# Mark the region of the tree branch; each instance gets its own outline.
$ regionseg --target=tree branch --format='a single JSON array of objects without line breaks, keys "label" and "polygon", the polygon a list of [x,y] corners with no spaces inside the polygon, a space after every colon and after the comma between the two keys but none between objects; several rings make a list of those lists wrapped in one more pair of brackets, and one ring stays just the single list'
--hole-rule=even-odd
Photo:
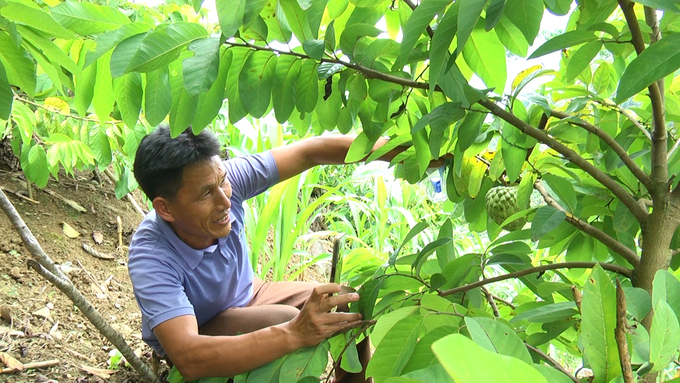
[{"label": "tree branch", "polygon": [[481,287],[481,290],[484,294],[486,298],[492,309],[493,313],[496,318],[500,317],[500,314],[498,308],[496,304],[493,296],[489,290],[485,287]]},{"label": "tree branch", "polygon": [[578,229],[598,240],[610,249],[623,257],[635,268],[640,262],[640,258],[636,253],[607,234],[577,217],[567,211],[555,201],[542,184],[541,180],[537,180],[534,184],[534,188],[540,193],[547,204],[567,214],[566,221],[573,225]]},{"label": "tree branch", "polygon": [[618,183],[602,171],[590,163],[573,150],[564,145],[551,137],[546,133],[533,127],[516,116],[500,107],[490,100],[481,100],[477,102],[486,108],[494,115],[504,120],[517,128],[524,133],[540,141],[564,156],[569,161],[583,170],[594,178],[613,193],[632,213],[642,226],[648,214],[645,210],[641,209],[634,198]]},{"label": "tree branch", "polygon": [[608,134],[604,131],[589,123],[584,121],[574,121],[572,118],[576,117],[560,111],[551,110],[551,116],[561,119],[569,119],[569,123],[578,126],[595,135],[605,143],[619,156],[626,166],[633,174],[649,191],[652,187],[651,180],[647,174],[642,171],[623,148]]},{"label": "tree branch", "polygon": [[[663,188],[668,178],[667,155],[667,135],[665,123],[665,112],[662,92],[656,82],[649,85],[648,89],[652,107],[653,117],[652,148],[652,167],[651,178],[657,188],[649,189],[654,198],[658,198],[667,190]],[[624,14],[626,20],[632,35],[632,42],[639,57],[644,50],[645,46],[642,34],[634,8],[634,3],[629,0],[618,0],[619,5]]]},{"label": "tree branch", "polygon": [[561,372],[571,379],[573,382],[578,383],[580,382],[575,376],[571,374],[555,360],[541,350],[525,342],[525,346],[531,351],[539,355],[540,357],[553,366],[553,367]]},{"label": "tree branch", "polygon": [[626,314],[626,301],[625,294],[617,277],[616,282],[616,302],[617,312],[615,332],[615,337],[619,353],[620,364],[622,369],[623,377],[625,383],[635,383],[635,379],[633,375],[630,356],[628,350],[628,346],[626,336],[626,331],[628,326]]},{"label": "tree branch", "polygon": [[630,279],[633,275],[633,271],[624,267],[607,263],[593,262],[565,262],[563,263],[556,263],[538,266],[486,279],[481,280],[473,283],[442,291],[438,293],[441,296],[445,296],[468,291],[488,284],[504,280],[521,277],[526,275],[543,272],[549,270],[568,268],[592,268],[599,264],[603,269],[618,273]]}]

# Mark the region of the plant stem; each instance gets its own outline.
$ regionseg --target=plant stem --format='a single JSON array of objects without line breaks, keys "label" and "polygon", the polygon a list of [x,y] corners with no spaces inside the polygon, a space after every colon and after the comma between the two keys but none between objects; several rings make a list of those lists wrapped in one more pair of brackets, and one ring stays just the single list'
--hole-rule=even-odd
[{"label": "plant stem", "polygon": [[550,364],[556,369],[564,374],[576,383],[580,382],[575,376],[571,374],[555,360],[541,350],[525,342],[525,346],[531,351],[539,355],[543,359]]},{"label": "plant stem", "polygon": [[550,270],[568,268],[592,268],[599,264],[603,269],[618,273],[631,279],[633,275],[633,271],[624,267],[607,263],[593,262],[565,262],[563,263],[556,263],[538,266],[486,279],[482,280],[466,285],[461,286],[447,290],[439,291],[439,296],[444,296],[464,292],[492,283],[508,279],[516,278],[530,274],[538,273]]},{"label": "plant stem", "polygon": [[626,336],[627,323],[626,312],[626,301],[625,295],[619,280],[616,278],[616,288],[617,318],[615,330],[615,337],[619,353],[619,358],[625,383],[635,383],[635,379],[633,375]]},{"label": "plant stem", "polygon": [[566,221],[573,225],[578,229],[598,240],[610,249],[625,258],[634,268],[640,263],[640,257],[632,250],[622,244],[618,241],[607,234],[570,213],[566,211],[563,207],[556,202],[543,186],[541,180],[537,180],[534,185],[534,188],[540,193],[547,204],[567,214]]},{"label": "plant stem", "polygon": [[490,292],[486,287],[481,287],[481,289],[490,305],[492,309],[493,313],[496,318],[500,318],[500,314],[498,308],[496,304],[493,296]]}]

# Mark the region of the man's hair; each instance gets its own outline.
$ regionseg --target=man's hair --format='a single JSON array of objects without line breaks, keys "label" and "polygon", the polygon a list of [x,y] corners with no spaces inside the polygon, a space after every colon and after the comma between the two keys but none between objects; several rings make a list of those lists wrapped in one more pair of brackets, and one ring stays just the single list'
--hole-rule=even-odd
[{"label": "man's hair", "polygon": [[166,126],[160,126],[143,138],[137,150],[134,165],[134,175],[141,188],[151,201],[159,196],[170,199],[174,199],[182,184],[182,175],[185,167],[199,162],[208,160],[216,155],[220,155],[220,144],[216,137],[209,130],[205,129],[199,134],[195,135],[190,127],[175,138],[171,138],[170,129]]}]

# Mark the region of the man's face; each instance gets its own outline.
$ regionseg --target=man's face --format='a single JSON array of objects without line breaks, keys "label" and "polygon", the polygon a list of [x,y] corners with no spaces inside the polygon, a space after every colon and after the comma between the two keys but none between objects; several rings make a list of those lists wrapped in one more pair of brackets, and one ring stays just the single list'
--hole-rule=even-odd
[{"label": "man's face", "polygon": [[231,230],[230,212],[232,191],[230,183],[226,176],[226,169],[218,156],[214,156],[209,160],[193,164],[184,168],[182,176],[182,184],[174,200],[163,199],[168,211],[163,216],[170,224],[176,235],[191,247],[197,249],[202,249],[217,243],[217,238],[223,237],[229,234]]}]

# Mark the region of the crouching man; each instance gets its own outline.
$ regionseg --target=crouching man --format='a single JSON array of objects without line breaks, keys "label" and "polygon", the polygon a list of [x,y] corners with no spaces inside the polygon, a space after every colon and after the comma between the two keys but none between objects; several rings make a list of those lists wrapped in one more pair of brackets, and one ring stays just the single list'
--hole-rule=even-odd
[{"label": "crouching man", "polygon": [[[353,138],[343,136],[310,138],[260,154],[223,161],[219,156],[221,148],[215,136],[206,130],[195,136],[189,129],[172,139],[168,127],[159,127],[140,142],[134,165],[134,174],[142,190],[152,202],[154,208],[142,221],[130,244],[129,269],[136,300],[142,312],[142,337],[155,351],[171,360],[187,381],[203,377],[228,377],[252,370],[301,348],[315,346],[333,334],[359,325],[362,318],[358,313],[330,312],[336,306],[339,311],[360,297],[354,293],[336,295],[341,289],[339,285],[298,282],[265,283],[254,276],[251,269],[244,227],[243,202],[261,193],[276,184],[319,164],[342,164]],[[338,373],[336,381],[365,382],[364,375]],[[358,346],[364,368],[370,356],[370,345],[368,339]],[[390,153],[382,159],[390,160],[397,153]]]}]

